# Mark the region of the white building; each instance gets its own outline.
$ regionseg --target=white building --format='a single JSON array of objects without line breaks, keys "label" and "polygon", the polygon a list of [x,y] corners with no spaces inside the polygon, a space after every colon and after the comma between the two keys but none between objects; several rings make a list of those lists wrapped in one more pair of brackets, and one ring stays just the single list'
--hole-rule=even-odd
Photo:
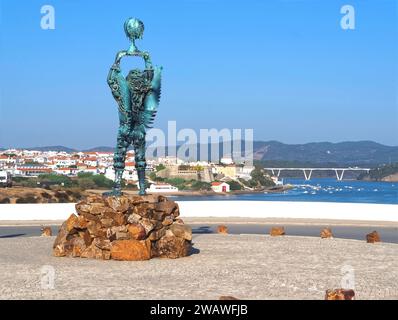
[{"label": "white building", "polygon": [[[128,182],[137,182],[138,180],[138,176],[136,171],[135,168],[134,169],[128,170],[124,170],[122,178],[126,180]],[[113,181],[115,180],[115,173],[113,168],[106,168],[105,173],[105,177]]]},{"label": "white building", "polygon": [[234,164],[234,162],[232,158],[228,157],[224,157],[220,159],[220,163],[222,164],[229,165]]},{"label": "white building", "polygon": [[251,178],[251,172],[256,168],[253,166],[245,166],[241,167],[237,167],[236,178],[240,178],[246,180],[250,180]]},{"label": "white building", "polygon": [[230,185],[228,183],[224,182],[212,182],[211,187],[214,192],[219,192],[217,193],[226,192],[230,192]]},{"label": "white building", "polygon": [[90,158],[83,159],[83,161],[82,162],[88,166],[93,167],[97,167],[98,163],[97,158],[95,157],[88,157]]},{"label": "white building", "polygon": [[76,168],[69,168],[63,167],[61,168],[57,168],[53,170],[56,173],[61,175],[72,176],[76,176],[78,172],[78,169]]}]

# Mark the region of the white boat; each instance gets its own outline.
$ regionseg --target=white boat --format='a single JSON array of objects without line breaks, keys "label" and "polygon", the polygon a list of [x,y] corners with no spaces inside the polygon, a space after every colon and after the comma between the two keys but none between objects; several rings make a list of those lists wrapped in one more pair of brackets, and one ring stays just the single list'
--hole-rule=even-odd
[{"label": "white boat", "polygon": [[162,183],[164,184],[151,184],[149,188],[146,189],[146,192],[151,193],[160,193],[173,192],[178,192],[178,188],[166,183]]}]

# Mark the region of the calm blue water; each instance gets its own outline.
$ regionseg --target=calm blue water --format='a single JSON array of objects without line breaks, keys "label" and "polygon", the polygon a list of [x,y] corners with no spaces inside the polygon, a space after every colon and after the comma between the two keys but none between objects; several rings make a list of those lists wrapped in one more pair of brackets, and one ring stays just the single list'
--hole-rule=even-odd
[{"label": "calm blue water", "polygon": [[307,181],[300,179],[284,179],[284,184],[291,184],[296,187],[283,193],[263,194],[263,193],[235,195],[193,196],[189,196],[173,197],[173,200],[185,201],[192,200],[244,200],[267,201],[303,201],[326,202],[370,203],[389,204],[398,204],[398,183],[353,181],[349,180],[345,181],[338,181],[335,179],[314,179]]}]

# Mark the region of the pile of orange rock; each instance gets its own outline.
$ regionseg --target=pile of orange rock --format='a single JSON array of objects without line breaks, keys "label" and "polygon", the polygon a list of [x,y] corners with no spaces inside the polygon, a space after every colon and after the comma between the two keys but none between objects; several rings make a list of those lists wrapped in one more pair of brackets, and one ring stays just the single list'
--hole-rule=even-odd
[{"label": "pile of orange rock", "polygon": [[53,254],[58,257],[64,256],[101,259],[130,260],[147,260],[154,257],[177,258],[189,255],[191,250],[192,230],[179,218],[180,214],[178,204],[160,195],[105,197],[93,195],[75,205],[78,215],[72,214],[62,225],[53,246]]}]

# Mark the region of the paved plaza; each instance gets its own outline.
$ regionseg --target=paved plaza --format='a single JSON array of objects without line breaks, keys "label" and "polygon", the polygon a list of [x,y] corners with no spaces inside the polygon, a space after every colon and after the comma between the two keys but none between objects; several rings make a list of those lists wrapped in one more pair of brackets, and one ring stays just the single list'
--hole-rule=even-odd
[{"label": "paved plaza", "polygon": [[364,241],[337,239],[321,239],[313,237],[296,237],[292,236],[272,237],[265,235],[236,235],[196,234],[193,239],[195,251],[191,256],[175,260],[153,259],[149,261],[131,262],[89,260],[80,258],[56,258],[51,255],[54,238],[22,237],[0,239],[0,299],[217,299],[223,295],[231,295],[241,299],[323,299],[327,288],[340,288],[345,283],[355,286],[356,299],[398,299],[398,245],[387,243],[368,244]]}]

